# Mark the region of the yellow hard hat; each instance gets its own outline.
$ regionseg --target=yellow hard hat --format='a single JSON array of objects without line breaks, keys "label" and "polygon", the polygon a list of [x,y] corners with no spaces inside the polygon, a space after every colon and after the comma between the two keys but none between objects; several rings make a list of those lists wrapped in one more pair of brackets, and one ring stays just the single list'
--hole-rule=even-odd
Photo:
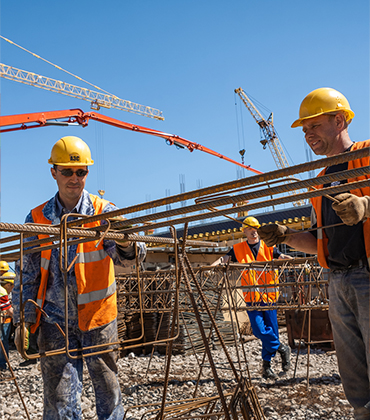
[{"label": "yellow hard hat", "polygon": [[73,136],[66,136],[57,141],[53,147],[51,153],[51,157],[47,162],[54,165],[63,166],[88,166],[93,165],[94,162],[91,158],[91,154],[90,150],[88,146],[84,141],[77,137]]},{"label": "yellow hard hat", "polygon": [[316,117],[324,114],[338,112],[342,111],[345,115],[348,125],[354,117],[354,113],[351,109],[348,101],[345,96],[335,89],[329,88],[319,88],[311,92],[305,97],[300,106],[299,117],[290,127],[294,128],[302,125],[303,121],[307,120],[307,119]]},{"label": "yellow hard hat", "polygon": [[5,261],[0,261],[0,271],[7,271],[9,270],[9,266],[7,262]]},{"label": "yellow hard hat", "polygon": [[9,283],[14,284],[14,280],[16,276],[17,275],[13,272],[9,271],[6,273],[4,273],[1,277],[0,275],[0,280],[4,282],[8,282]]},{"label": "yellow hard hat", "polygon": [[243,227],[252,227],[257,229],[261,226],[259,222],[255,217],[251,216],[249,216],[243,220]]}]

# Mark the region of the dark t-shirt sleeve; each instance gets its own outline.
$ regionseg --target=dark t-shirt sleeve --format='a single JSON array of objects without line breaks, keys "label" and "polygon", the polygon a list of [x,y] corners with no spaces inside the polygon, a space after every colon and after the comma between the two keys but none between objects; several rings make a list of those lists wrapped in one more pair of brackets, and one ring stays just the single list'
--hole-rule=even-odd
[{"label": "dark t-shirt sleeve", "polygon": [[273,250],[273,259],[278,259],[281,254],[282,254],[280,250],[276,247],[274,247]]},{"label": "dark t-shirt sleeve", "polygon": [[[310,219],[311,219],[311,229],[316,229],[317,227],[317,220],[315,211],[313,207],[312,207]],[[309,232],[317,239],[317,230],[313,230]]]},{"label": "dark t-shirt sleeve", "polygon": [[231,248],[229,252],[225,255],[231,256],[230,257],[231,262],[237,263],[238,262],[236,258],[235,253],[233,248]]}]

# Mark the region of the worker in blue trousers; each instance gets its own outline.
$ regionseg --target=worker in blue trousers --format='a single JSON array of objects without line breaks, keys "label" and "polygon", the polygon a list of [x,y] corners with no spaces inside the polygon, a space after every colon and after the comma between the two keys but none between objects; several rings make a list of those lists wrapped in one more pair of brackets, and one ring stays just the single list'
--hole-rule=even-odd
[{"label": "worker in blue trousers", "polygon": [[[290,369],[290,347],[280,342],[278,329],[277,310],[272,308],[278,299],[278,293],[277,288],[271,287],[265,287],[265,285],[273,285],[277,284],[277,276],[275,271],[269,271],[259,272],[256,270],[251,269],[243,271],[241,282],[242,286],[250,286],[243,290],[244,299],[246,303],[248,315],[254,335],[262,341],[262,376],[266,379],[276,379],[277,377],[272,368],[271,364],[271,360],[278,352],[282,360],[282,368],[285,373]],[[291,259],[291,257],[282,253],[275,247],[267,247],[265,243],[259,238],[258,231],[261,225],[256,218],[250,216],[243,220],[243,230],[246,240],[234,245],[228,254],[215,261],[212,265],[225,264],[229,262],[240,263],[251,263],[257,261],[270,261],[273,259]],[[269,310],[252,310],[253,305],[264,306],[269,306]]]}]

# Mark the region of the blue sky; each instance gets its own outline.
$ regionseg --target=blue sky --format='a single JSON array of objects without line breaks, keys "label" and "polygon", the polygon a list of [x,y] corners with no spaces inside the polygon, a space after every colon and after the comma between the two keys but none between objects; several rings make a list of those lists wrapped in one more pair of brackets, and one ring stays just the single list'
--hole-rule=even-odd
[{"label": "blue sky", "polygon": [[[57,2],[40,0],[13,2],[1,0],[0,34],[27,49],[121,98],[160,109],[166,119],[162,122],[122,111],[101,109],[100,113],[128,122],[175,134],[208,147],[240,162],[239,148],[246,148],[245,163],[263,172],[277,169],[268,149],[262,150],[258,126],[234,92],[239,86],[274,113],[274,124],[292,165],[307,161],[302,131],[289,127],[297,117],[300,103],[306,94],[318,87],[334,87],[346,95],[356,115],[349,131],[352,139],[357,141],[369,138],[369,0],[358,0],[350,4],[342,0],[310,1],[287,0],[233,1],[146,1],[69,1]],[[198,151],[178,150],[161,139],[90,122],[87,128],[74,127],[62,128],[51,127],[1,134],[1,221],[22,223],[29,210],[54,195],[56,187],[47,162],[53,144],[64,135],[77,135],[89,144],[96,164],[91,168],[86,188],[95,195],[98,189],[105,189],[105,197],[122,207],[166,196],[166,190],[172,195],[180,192],[180,177],[184,177],[186,191],[229,181],[237,178],[237,166]],[[90,103],[0,78],[2,115],[80,108],[86,112],[90,111]],[[2,63],[80,86],[89,86],[0,39],[0,57]]]}]

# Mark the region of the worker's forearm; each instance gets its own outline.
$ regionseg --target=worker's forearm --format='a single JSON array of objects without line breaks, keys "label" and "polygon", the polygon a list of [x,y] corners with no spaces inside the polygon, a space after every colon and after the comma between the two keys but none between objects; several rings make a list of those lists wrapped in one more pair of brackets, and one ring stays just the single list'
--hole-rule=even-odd
[{"label": "worker's forearm", "polygon": [[290,256],[285,254],[280,254],[278,258],[279,259],[292,259],[294,258]]},{"label": "worker's forearm", "polygon": [[228,255],[224,255],[226,256],[223,256],[218,259],[213,263],[212,262],[211,266],[216,266],[220,264],[226,264],[229,260],[230,256]]},{"label": "worker's forearm", "polygon": [[309,232],[299,232],[286,237],[285,243],[296,250],[310,254],[317,254],[317,239]]}]

